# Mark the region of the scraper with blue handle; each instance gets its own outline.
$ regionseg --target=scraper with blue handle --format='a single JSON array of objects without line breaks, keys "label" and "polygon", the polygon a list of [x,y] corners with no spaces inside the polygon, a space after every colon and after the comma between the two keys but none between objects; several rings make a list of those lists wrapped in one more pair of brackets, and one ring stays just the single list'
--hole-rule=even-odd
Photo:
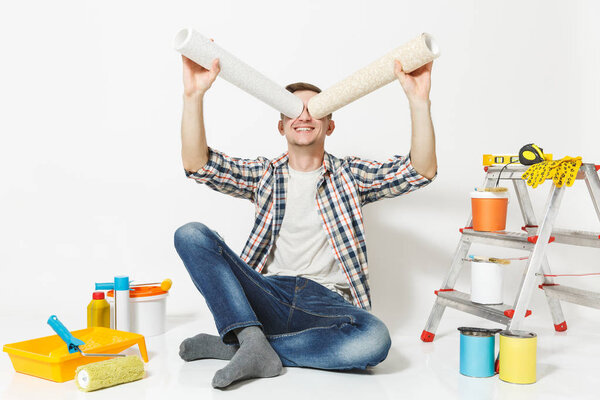
[{"label": "scraper with blue handle", "polygon": [[93,353],[85,353],[78,347],[86,344],[82,340],[75,338],[59,319],[54,315],[49,317],[47,322],[50,326],[65,343],[67,344],[69,352],[70,353],[80,352],[83,356],[116,357],[125,357],[125,354],[115,354]]}]

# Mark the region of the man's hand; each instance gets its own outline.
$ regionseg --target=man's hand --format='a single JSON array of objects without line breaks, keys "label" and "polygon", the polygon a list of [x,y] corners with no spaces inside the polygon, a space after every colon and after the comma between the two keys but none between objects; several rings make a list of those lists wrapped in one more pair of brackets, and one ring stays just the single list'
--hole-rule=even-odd
[{"label": "man's hand", "polygon": [[188,58],[182,55],[183,65],[183,73],[184,95],[189,96],[198,95],[202,96],[212,85],[220,71],[219,59],[213,60],[210,71],[207,69],[197,64]]},{"label": "man's hand", "polygon": [[403,71],[401,63],[397,60],[395,60],[394,72],[398,79],[404,91],[408,98],[409,102],[420,101],[429,101],[429,94],[431,86],[431,73],[433,61],[408,74]]}]

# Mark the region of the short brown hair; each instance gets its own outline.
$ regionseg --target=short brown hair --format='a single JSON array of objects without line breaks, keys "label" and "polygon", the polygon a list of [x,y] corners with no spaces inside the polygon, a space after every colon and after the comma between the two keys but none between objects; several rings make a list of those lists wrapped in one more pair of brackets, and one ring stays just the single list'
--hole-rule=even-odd
[{"label": "short brown hair", "polygon": [[[304,82],[297,82],[295,83],[289,84],[284,88],[287,90],[292,93],[303,90],[316,92],[317,93],[321,93],[322,90],[318,87],[312,84]],[[332,113],[326,116],[326,117],[330,119],[332,118]],[[283,119],[284,115],[280,113],[281,119]]]}]

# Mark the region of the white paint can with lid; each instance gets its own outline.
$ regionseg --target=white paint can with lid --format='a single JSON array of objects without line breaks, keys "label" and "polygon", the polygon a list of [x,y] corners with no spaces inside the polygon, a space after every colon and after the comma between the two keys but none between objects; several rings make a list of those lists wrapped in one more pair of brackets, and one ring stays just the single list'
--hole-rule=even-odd
[{"label": "white paint can with lid", "polygon": [[503,288],[504,266],[498,263],[480,261],[471,263],[471,301],[475,303],[490,305],[503,303]]},{"label": "white paint can with lid", "polygon": [[[166,330],[166,300],[169,293],[161,289],[160,286],[138,286],[131,289],[130,294],[131,320],[131,332],[138,333],[148,337],[163,334]],[[111,313],[114,313],[114,292],[109,290],[107,297],[111,307]],[[113,319],[111,317],[111,324]]]}]

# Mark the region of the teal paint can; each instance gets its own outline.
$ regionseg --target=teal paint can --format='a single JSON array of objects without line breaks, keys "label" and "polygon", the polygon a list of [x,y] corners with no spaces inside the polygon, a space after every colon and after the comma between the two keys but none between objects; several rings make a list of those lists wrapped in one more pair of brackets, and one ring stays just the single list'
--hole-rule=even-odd
[{"label": "teal paint can", "polygon": [[501,329],[492,329],[468,327],[459,327],[460,335],[460,373],[466,376],[475,377],[490,377],[495,375],[495,334],[501,331]]}]

